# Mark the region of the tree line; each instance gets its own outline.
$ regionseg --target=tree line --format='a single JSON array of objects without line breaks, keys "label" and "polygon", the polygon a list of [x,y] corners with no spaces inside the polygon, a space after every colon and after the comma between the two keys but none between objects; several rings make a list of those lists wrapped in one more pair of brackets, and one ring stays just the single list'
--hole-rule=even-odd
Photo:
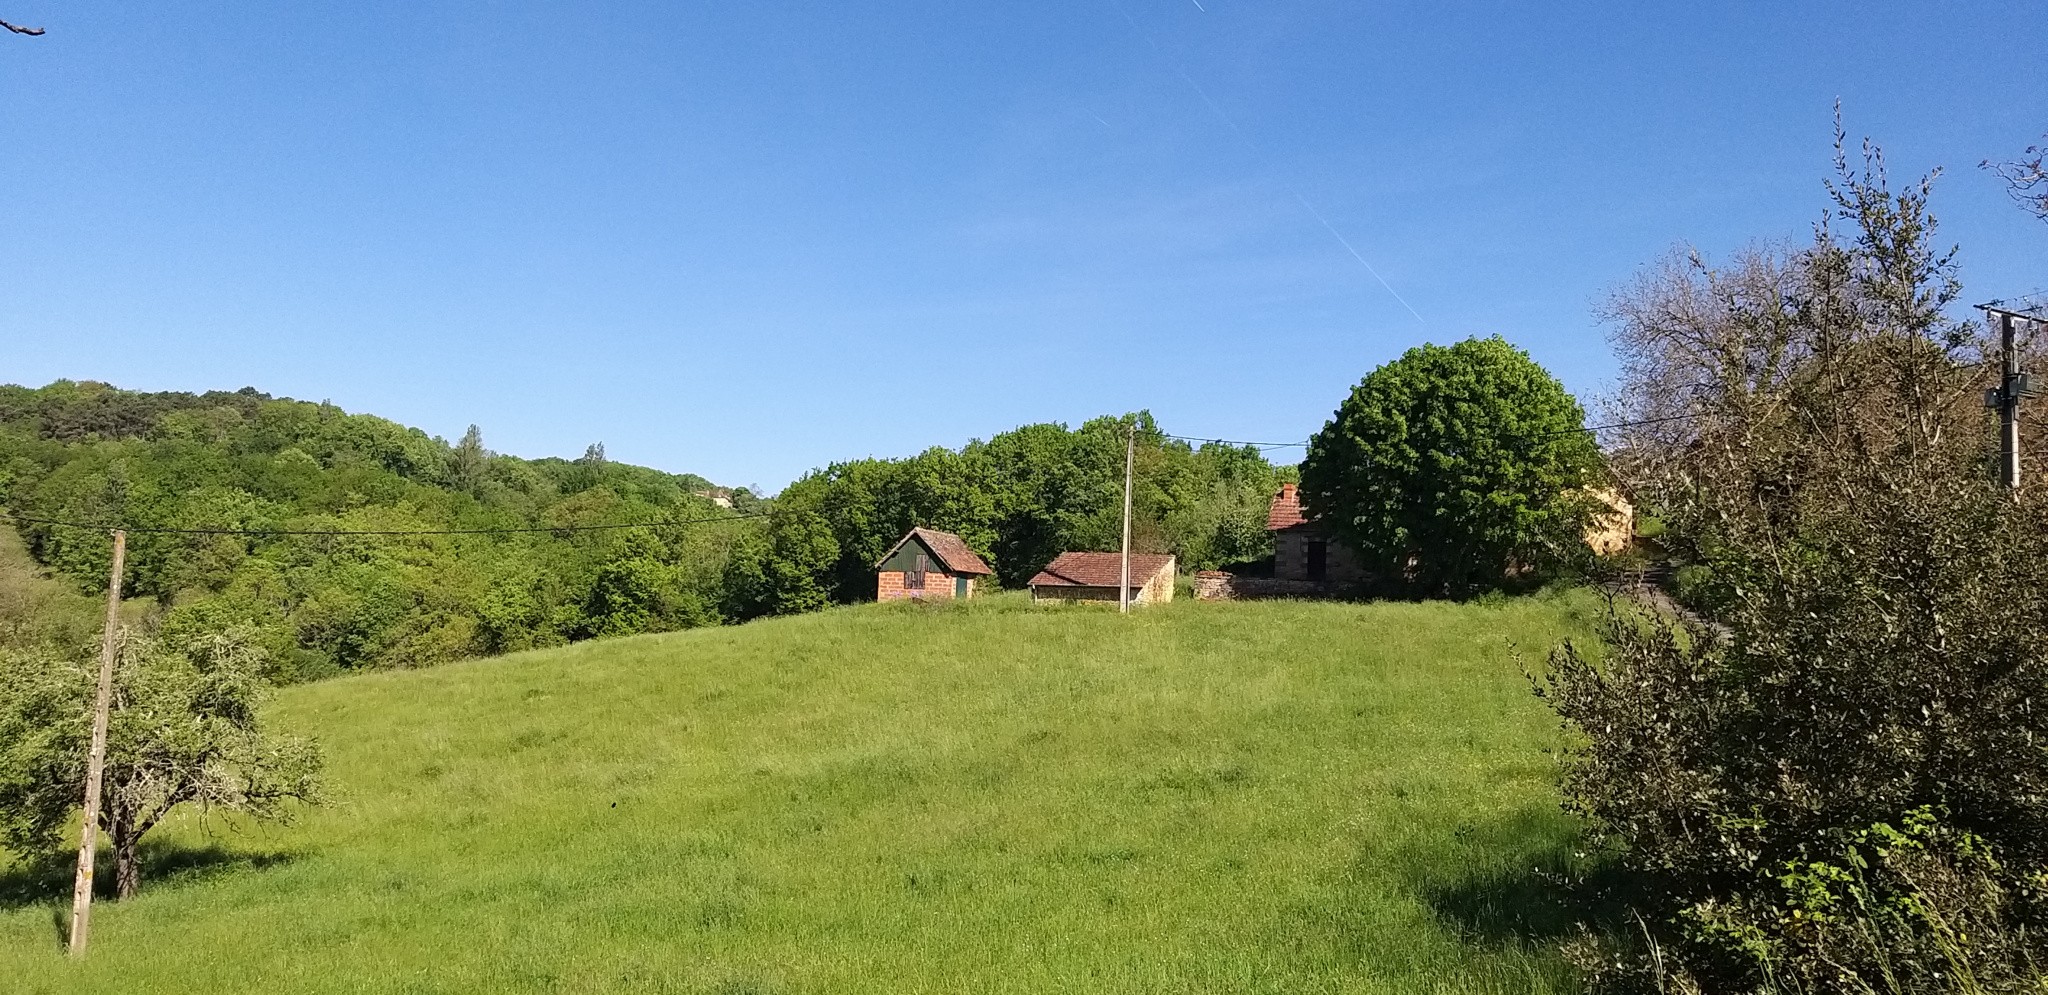
[{"label": "tree line", "polygon": [[[843,461],[808,474],[771,500],[705,480],[609,461],[598,444],[577,459],[523,459],[490,452],[475,427],[454,444],[377,417],[255,392],[138,392],[64,380],[39,388],[0,386],[0,507],[25,518],[251,534],[132,533],[123,593],[150,605],[152,628],[174,639],[241,629],[264,651],[270,680],[289,683],[352,670],[417,666],[585,639],[735,622],[872,598],[873,560],[914,525],[957,531],[1015,587],[1064,549],[1113,549],[1119,536],[1124,443],[1136,437],[1135,545],[1141,550],[1177,553],[1191,570],[1256,559],[1268,549],[1263,524],[1267,496],[1293,469],[1275,466],[1249,447],[1170,440],[1146,414],[1096,418],[1077,428],[1042,423],[907,458]],[[14,522],[33,560],[84,593],[103,584],[110,554],[104,530]],[[56,618],[9,628],[13,641],[78,642],[84,627]],[[421,533],[376,535],[278,535],[262,531]],[[652,527],[572,532],[575,527],[649,522]],[[498,534],[431,534],[436,530],[542,529]]]}]

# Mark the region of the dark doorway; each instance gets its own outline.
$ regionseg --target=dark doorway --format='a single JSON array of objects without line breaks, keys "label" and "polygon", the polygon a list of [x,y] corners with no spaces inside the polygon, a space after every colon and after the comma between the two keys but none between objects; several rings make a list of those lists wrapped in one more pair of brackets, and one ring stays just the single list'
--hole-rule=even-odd
[{"label": "dark doorway", "polygon": [[1306,564],[1307,579],[1319,581],[1327,578],[1328,543],[1324,541],[1310,541],[1305,544]]}]

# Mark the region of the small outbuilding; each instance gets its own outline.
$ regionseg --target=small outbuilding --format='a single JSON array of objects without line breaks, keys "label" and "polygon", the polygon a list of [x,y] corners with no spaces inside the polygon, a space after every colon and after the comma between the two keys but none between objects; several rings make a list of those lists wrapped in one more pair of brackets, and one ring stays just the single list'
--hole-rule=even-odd
[{"label": "small outbuilding", "polygon": [[1296,483],[1284,483],[1270,502],[1267,528],[1274,545],[1273,578],[1277,580],[1319,585],[1348,585],[1364,580],[1362,565],[1355,551],[1324,523],[1305,514]]},{"label": "small outbuilding", "polygon": [[[1086,602],[1116,604],[1120,601],[1120,583],[1122,579],[1122,554],[1110,552],[1064,552],[1030,580],[1029,587],[1034,601]],[[1132,604],[1151,604],[1171,601],[1174,593],[1176,560],[1172,554],[1130,554],[1129,597]]]},{"label": "small outbuilding", "polygon": [[878,561],[877,600],[883,601],[907,598],[930,599],[967,599],[973,597],[976,580],[993,575],[990,567],[956,534],[914,527]]}]

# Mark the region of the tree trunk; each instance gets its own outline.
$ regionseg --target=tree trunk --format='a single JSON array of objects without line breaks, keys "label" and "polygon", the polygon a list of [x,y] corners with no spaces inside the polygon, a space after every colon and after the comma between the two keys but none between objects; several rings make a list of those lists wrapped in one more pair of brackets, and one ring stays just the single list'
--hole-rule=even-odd
[{"label": "tree trunk", "polygon": [[139,843],[142,833],[132,812],[117,811],[114,816],[111,833],[116,863],[116,900],[127,900],[139,892],[141,869]]}]

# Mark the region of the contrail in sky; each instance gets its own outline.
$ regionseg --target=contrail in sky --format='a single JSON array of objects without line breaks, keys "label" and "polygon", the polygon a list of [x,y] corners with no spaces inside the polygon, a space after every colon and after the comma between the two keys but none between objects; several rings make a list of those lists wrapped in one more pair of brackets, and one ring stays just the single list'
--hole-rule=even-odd
[{"label": "contrail in sky", "polygon": [[[1108,0],[1111,4],[1141,38],[1157,53],[1164,57],[1172,67],[1219,119],[1248,146],[1255,155],[1263,159],[1267,157],[1265,152],[1206,91],[1172,56],[1160,48],[1156,40],[1135,21],[1119,0]],[[1296,199],[1391,295],[1421,323],[1426,326],[1427,322],[1325,217],[1299,193],[1294,192]],[[1206,13],[1199,0],[1191,0],[1198,9]]]},{"label": "contrail in sky", "polygon": [[1297,192],[1296,198],[1343,246],[1365,269],[1421,323],[1428,324],[1425,320],[1377,271],[1330,223],[1320,212]]},{"label": "contrail in sky", "polygon": [[1206,92],[1188,73],[1176,66],[1176,71],[1190,86],[1213,112],[1256,153],[1263,155],[1263,150],[1244,132],[1238,127],[1234,121]]},{"label": "contrail in sky", "polygon": [[[1299,193],[1295,191],[1295,197],[1383,287],[1420,322],[1427,325],[1426,320],[1404,299],[1324,216]],[[1217,117],[1257,155],[1264,159],[1266,153],[1250,136],[1240,128],[1229,114],[1213,100],[1194,78],[1176,65],[1175,70]]]}]

